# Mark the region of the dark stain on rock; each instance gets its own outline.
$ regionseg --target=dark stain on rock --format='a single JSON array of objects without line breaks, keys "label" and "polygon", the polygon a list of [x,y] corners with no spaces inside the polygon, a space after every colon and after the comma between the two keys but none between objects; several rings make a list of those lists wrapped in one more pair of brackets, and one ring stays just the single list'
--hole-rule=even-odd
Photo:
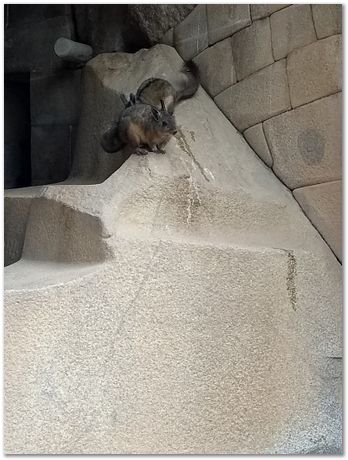
[{"label": "dark stain on rock", "polygon": [[192,151],[191,150],[189,145],[182,131],[178,130],[180,134],[180,136],[176,138],[178,142],[181,149],[191,157],[195,165],[197,166],[205,180],[209,182],[210,180],[206,174],[204,170],[200,164],[196,159]]},{"label": "dark stain on rock", "polygon": [[307,129],[302,132],[298,137],[297,142],[298,148],[303,159],[306,164],[310,165],[314,165],[320,163],[324,156],[325,152],[325,140],[318,130],[314,129]]},{"label": "dark stain on rock", "polygon": [[290,303],[294,311],[298,310],[297,309],[297,301],[296,286],[295,281],[297,274],[297,263],[293,251],[287,251],[287,276],[286,280],[287,290],[289,295]]},{"label": "dark stain on rock", "polygon": [[189,130],[192,141],[196,142],[195,141],[195,135],[194,131],[190,131]]}]

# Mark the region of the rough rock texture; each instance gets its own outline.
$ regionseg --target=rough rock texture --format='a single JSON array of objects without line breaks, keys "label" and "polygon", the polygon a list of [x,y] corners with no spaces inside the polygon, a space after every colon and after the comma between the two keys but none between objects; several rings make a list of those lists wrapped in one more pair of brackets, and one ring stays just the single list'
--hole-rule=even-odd
[{"label": "rough rock texture", "polygon": [[[198,66],[200,72],[201,84],[207,90],[211,96],[215,96],[236,82],[236,76],[231,43],[231,38],[228,38],[206,49],[195,58],[194,61]],[[218,75],[217,73],[217,69],[219,69]]]},{"label": "rough rock texture", "polygon": [[[175,109],[180,133],[168,143],[166,155],[132,156],[101,184],[79,185],[72,183],[33,188],[38,197],[30,213],[21,260],[5,269],[5,449],[6,453],[69,454],[163,453],[168,454],[295,453],[318,450],[341,450],[341,339],[341,266],[301,210],[291,194],[257,158],[242,138],[201,88],[194,98],[184,101]],[[162,45],[130,55],[120,54],[99,56],[85,69],[84,108],[108,95],[132,91],[139,81],[155,73],[174,80],[183,62],[173,48]],[[80,121],[80,145],[76,160],[94,154],[89,131],[107,116],[99,106]]]},{"label": "rough rock texture", "polygon": [[338,4],[313,4],[312,8],[314,23],[317,36],[319,39],[330,36],[335,34],[342,33],[342,5]]},{"label": "rough rock texture", "polygon": [[214,100],[223,112],[238,129],[242,131],[249,127],[291,108],[288,87],[286,69],[286,61],[282,60],[271,65],[257,72],[222,92]]},{"label": "rough rock texture", "polygon": [[339,259],[342,260],[342,181],[336,181],[295,189],[293,192],[295,197],[308,217],[324,238]]},{"label": "rough rock texture", "polygon": [[294,51],[289,56],[287,62],[287,68],[290,92],[291,106],[295,107],[329,95],[342,89],[342,35],[336,35],[325,39],[321,40]]},{"label": "rough rock texture", "polygon": [[191,12],[195,7],[195,5],[191,4],[131,4],[128,7],[130,16],[138,25],[151,44],[157,43],[168,30],[174,26],[182,22]]},{"label": "rough rock texture", "polygon": [[264,128],[267,140],[271,150],[274,161],[273,170],[285,183],[291,189],[308,185],[337,180],[341,178],[342,167],[341,162],[341,145],[342,141],[341,126],[342,117],[341,100],[341,93],[337,93],[278,116],[264,122]]},{"label": "rough rock texture", "polygon": [[243,133],[246,139],[249,144],[266,164],[271,168],[273,164],[273,160],[266,140],[263,130],[262,123],[260,123],[248,129]]},{"label": "rough rock texture", "polygon": [[132,24],[133,29],[131,34],[126,34],[128,25],[130,22],[127,5],[121,4],[72,4],[78,41],[92,46],[93,50],[95,54],[106,52],[124,51],[129,48],[132,48],[133,43],[137,45],[146,41],[146,39],[137,25],[138,24]]},{"label": "rough rock texture", "polygon": [[301,4],[290,6],[275,13],[270,16],[272,35],[272,41],[274,57],[277,60],[285,57],[294,49],[308,44],[316,40],[316,35],[312,18],[311,5]]},{"label": "rough rock texture", "polygon": [[183,59],[187,61],[195,56],[208,47],[208,34],[206,5],[201,4],[196,7],[182,22],[175,27],[174,32],[174,43],[177,50]]},{"label": "rough rock texture", "polygon": [[236,69],[237,79],[240,80],[260,69],[274,62],[272,53],[271,38],[270,22],[268,18],[255,22],[250,26],[233,35],[232,40],[232,46],[235,65]]},{"label": "rough rock texture", "polygon": [[209,38],[209,44],[213,44],[225,38],[242,29],[251,23],[250,14],[250,6],[246,4],[208,4],[207,7],[208,24]]}]

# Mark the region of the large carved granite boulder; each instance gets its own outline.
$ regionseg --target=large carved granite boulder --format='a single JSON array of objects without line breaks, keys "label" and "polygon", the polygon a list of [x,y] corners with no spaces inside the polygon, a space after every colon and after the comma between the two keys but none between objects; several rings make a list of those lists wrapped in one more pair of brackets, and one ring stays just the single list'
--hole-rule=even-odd
[{"label": "large carved granite boulder", "polygon": [[183,62],[173,48],[163,45],[131,55],[117,54],[101,55],[89,62],[84,72],[83,108],[75,154],[74,181],[38,188],[27,197],[36,203],[29,211],[21,260],[5,268],[5,452],[13,454],[245,454],[336,452],[341,451],[341,266],[289,192],[256,155],[203,89],[176,108],[179,134],[168,143],[166,155],[130,156],[116,171],[111,168],[108,176],[94,135],[107,119],[111,105],[102,106],[108,95],[117,100],[119,92],[129,93],[144,79],[155,75],[174,80]]}]

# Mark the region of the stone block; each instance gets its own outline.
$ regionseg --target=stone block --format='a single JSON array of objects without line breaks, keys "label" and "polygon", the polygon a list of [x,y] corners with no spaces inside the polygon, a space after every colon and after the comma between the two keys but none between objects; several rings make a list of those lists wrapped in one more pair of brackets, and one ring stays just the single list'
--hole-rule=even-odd
[{"label": "stone block", "polygon": [[307,216],[331,248],[340,261],[342,258],[342,181],[334,181],[296,189],[292,192]]},{"label": "stone block", "polygon": [[249,5],[245,4],[209,4],[207,7],[208,24],[209,38],[209,44],[213,44],[229,36],[251,24],[250,11]]},{"label": "stone block", "polygon": [[73,38],[73,24],[70,16],[60,16],[41,22],[39,26],[35,23],[25,24],[26,25],[6,29],[5,34],[4,58],[5,69],[5,73],[24,72],[40,72],[51,73],[65,66],[63,61],[54,54],[54,44],[59,37]]},{"label": "stone block", "polygon": [[237,80],[241,80],[256,71],[274,62],[272,52],[270,22],[269,18],[267,18],[254,22],[252,25],[238,32],[232,36],[232,44],[233,56],[236,68]]},{"label": "stone block", "polygon": [[281,10],[271,15],[270,19],[271,23],[273,53],[276,60],[286,57],[292,50],[311,43],[316,40],[316,35],[312,18],[310,5],[302,4],[296,4]]},{"label": "stone block", "polygon": [[238,129],[242,131],[252,126],[291,108],[289,94],[286,71],[286,64],[284,59],[271,65],[259,71],[225,90],[214,99],[216,103],[223,112]]},{"label": "stone block", "polygon": [[[230,37],[206,49],[195,58],[194,61],[198,66],[200,71],[201,84],[208,92],[213,98],[222,91],[237,82],[232,52],[231,39]],[[217,76],[217,69],[219,69],[219,72]]]},{"label": "stone block", "polygon": [[338,4],[312,4],[312,9],[315,29],[318,39],[322,38],[327,37],[331,35],[342,33],[342,5]]},{"label": "stone block", "polygon": [[131,22],[136,23],[151,45],[152,44],[157,43],[165,33],[171,28],[182,22],[194,9],[196,5],[192,4],[164,4],[157,3],[153,4],[132,4],[128,5],[128,10]]},{"label": "stone block", "polygon": [[318,183],[337,180],[341,178],[341,145],[342,141],[341,132],[342,115],[341,108],[341,93],[337,93],[280,115],[269,120],[264,123],[265,134],[274,160],[273,170],[290,189]]},{"label": "stone block", "polygon": [[263,130],[262,123],[260,123],[248,129],[243,133],[246,139],[249,144],[258,155],[264,162],[267,166],[272,167],[273,161],[266,139]]},{"label": "stone block", "polygon": [[342,35],[336,35],[331,37],[318,41],[292,52],[288,58],[287,65],[291,104],[295,107],[339,91],[342,87]]},{"label": "stone block", "polygon": [[72,134],[73,129],[71,125],[42,125],[42,126],[32,126],[31,151],[32,181],[32,185],[40,185],[63,181],[69,176],[71,162]]},{"label": "stone block", "polygon": [[208,47],[208,35],[207,18],[206,5],[200,4],[179,24],[174,28],[174,42],[175,46],[182,58],[186,61],[191,59],[202,51]]},{"label": "stone block", "polygon": [[251,6],[250,4],[251,10],[251,16],[253,21],[259,19],[269,16],[273,13],[290,5],[286,4],[252,4]]},{"label": "stone block", "polygon": [[71,71],[68,70],[52,76],[33,77],[30,82],[31,110],[31,118],[32,124],[40,125],[57,124],[72,124],[77,122],[80,102],[80,90],[81,70]]}]

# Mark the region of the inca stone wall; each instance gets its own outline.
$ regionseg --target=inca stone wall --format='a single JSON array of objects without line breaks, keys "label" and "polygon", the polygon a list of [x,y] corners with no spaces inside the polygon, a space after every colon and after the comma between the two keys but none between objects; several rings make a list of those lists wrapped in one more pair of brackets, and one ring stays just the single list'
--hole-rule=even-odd
[{"label": "inca stone wall", "polygon": [[240,5],[200,5],[178,25],[166,33],[161,42],[173,45],[185,60],[193,58],[201,72],[203,86],[226,116],[243,135],[249,144],[264,162],[293,193],[304,211],[325,239],[338,258],[342,258],[341,231],[341,122],[342,118],[341,101],[342,77],[342,16],[341,5],[276,4],[270,5]]}]

